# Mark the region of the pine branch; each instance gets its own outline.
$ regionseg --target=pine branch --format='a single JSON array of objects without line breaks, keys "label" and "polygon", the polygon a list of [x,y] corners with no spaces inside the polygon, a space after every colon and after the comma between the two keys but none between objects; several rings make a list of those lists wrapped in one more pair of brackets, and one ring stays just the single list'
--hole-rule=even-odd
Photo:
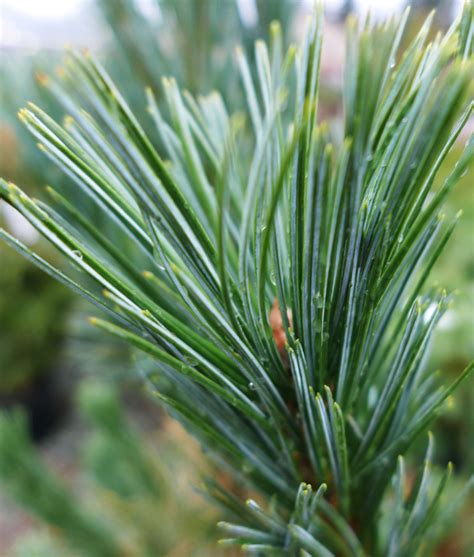
[{"label": "pine branch", "polygon": [[[151,355],[159,371],[148,375],[150,387],[175,416],[247,487],[273,506],[266,512],[255,503],[246,504],[220,486],[209,485],[211,495],[235,514],[238,525],[222,525],[231,543],[244,544],[249,554],[326,555],[415,554],[422,549],[423,534],[434,520],[447,477],[439,485],[432,501],[426,505],[427,468],[410,504],[401,497],[404,476],[401,456],[440,413],[444,400],[472,370],[472,363],[450,387],[439,386],[425,366],[430,338],[451,297],[446,292],[424,287],[430,271],[453,230],[440,212],[447,196],[473,160],[473,138],[441,188],[432,192],[433,180],[472,112],[468,99],[472,74],[472,3],[451,30],[427,44],[429,18],[403,53],[399,50],[408,13],[382,24],[349,22],[344,92],[344,142],[333,145],[327,124],[318,122],[319,63],[322,43],[322,14],[319,8],[298,53],[291,48],[283,59],[281,32],[273,24],[271,48],[258,41],[255,50],[257,78],[253,79],[241,51],[237,56],[248,107],[248,123],[228,114],[218,93],[194,100],[171,80],[163,81],[170,118],[167,122],[149,91],[149,109],[167,152],[158,152],[102,67],[91,55],[72,57],[61,82],[48,85],[71,114],[62,127],[33,104],[19,114],[46,154],[78,184],[108,224],[98,231],[67,199],[53,193],[51,205],[30,199],[14,185],[0,182],[0,196],[23,214],[80,272],[75,275],[57,271],[3,231],[2,238],[111,315],[112,322],[93,318],[93,323]],[[385,541],[377,535],[382,501],[395,473],[399,496],[393,537]],[[132,247],[126,259],[116,239],[123,233]]]}]

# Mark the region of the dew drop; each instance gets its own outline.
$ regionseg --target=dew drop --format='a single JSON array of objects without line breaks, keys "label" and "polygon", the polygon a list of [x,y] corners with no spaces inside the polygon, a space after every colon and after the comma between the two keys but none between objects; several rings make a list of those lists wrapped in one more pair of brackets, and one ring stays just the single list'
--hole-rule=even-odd
[{"label": "dew drop", "polygon": [[249,382],[248,385],[249,389],[255,391],[256,389],[256,387],[254,383],[253,382]]},{"label": "dew drop", "polygon": [[78,250],[74,250],[71,252],[73,256],[77,259],[82,260],[83,258],[83,254]]},{"label": "dew drop", "polygon": [[368,397],[368,404],[370,408],[374,407],[376,403],[378,398],[378,394],[377,390],[375,386],[371,386],[369,390]]}]

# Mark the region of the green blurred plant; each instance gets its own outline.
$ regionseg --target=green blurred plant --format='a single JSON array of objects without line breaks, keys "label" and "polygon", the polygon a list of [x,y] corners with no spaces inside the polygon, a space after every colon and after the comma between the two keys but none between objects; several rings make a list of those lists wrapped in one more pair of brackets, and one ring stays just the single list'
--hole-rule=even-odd
[{"label": "green blurred plant", "polygon": [[[189,498],[185,464],[179,460],[179,447],[161,442],[159,451],[151,447],[155,437],[149,433],[147,439],[132,428],[124,413],[116,388],[110,383],[105,384],[95,381],[84,381],[79,392],[79,408],[90,423],[92,429],[81,444],[83,466],[80,472],[80,493],[73,492],[41,462],[41,457],[29,441],[24,419],[20,413],[0,416],[0,477],[3,481],[2,490],[52,528],[50,538],[44,541],[45,549],[59,555],[78,555],[103,557],[124,555],[142,557],[181,555],[197,557],[209,554],[209,544],[215,534],[211,515],[206,508]],[[19,546],[18,552],[26,551]],[[182,490],[187,494],[183,499]]]},{"label": "green blurred plant", "polygon": [[220,91],[228,105],[233,105],[242,99],[235,73],[231,70],[235,46],[240,43],[243,48],[250,50],[255,40],[267,37],[271,22],[275,20],[285,22],[283,33],[288,34],[299,3],[289,0],[274,2],[263,0],[256,1],[252,21],[244,22],[240,14],[237,0],[218,1],[214,0],[197,0],[190,2],[176,2],[172,0],[157,0],[149,5],[155,17],[143,13],[142,8],[137,0],[98,0],[97,5],[114,38],[104,54],[104,64],[118,83],[124,85],[122,92],[139,113],[143,104],[143,89],[149,86],[160,98],[163,91],[161,78],[172,74],[181,87],[186,87],[192,94],[206,94],[215,89]]},{"label": "green blurred plant", "polygon": [[[473,173],[469,172],[462,177],[446,208],[448,214],[453,214],[462,207],[462,217],[453,234],[449,249],[445,250],[433,271],[433,279],[455,293],[453,299],[447,312],[434,336],[429,362],[433,369],[443,369],[454,378],[458,369],[468,364],[474,357],[474,322],[473,318],[474,298],[474,244],[472,240],[474,217],[474,197],[472,193]],[[447,411],[436,426],[435,433],[440,442],[438,452],[441,459],[451,458],[458,469],[464,471],[468,476],[474,469],[474,445],[469,441],[474,430],[474,413],[465,410],[474,406],[474,383],[472,377],[465,388],[456,394],[451,400]],[[461,154],[462,148],[459,141],[449,155],[439,174],[435,187],[440,187],[447,174]]]},{"label": "green blurred plant", "polygon": [[0,420],[0,474],[3,480],[2,485],[16,501],[56,527],[67,531],[68,539],[79,549],[92,556],[102,557],[119,554],[116,536],[99,515],[77,504],[76,499],[39,459],[35,449],[29,440],[25,418],[19,413],[9,418],[2,416]]},{"label": "green blurred plant", "polygon": [[[444,290],[426,287],[429,274],[452,232],[440,212],[447,197],[472,162],[474,142],[471,138],[440,188],[433,192],[434,179],[472,112],[473,3],[468,4],[456,25],[427,45],[429,19],[403,53],[398,52],[408,14],[381,24],[349,22],[344,91],[344,142],[333,146],[326,124],[317,122],[319,63],[322,41],[322,16],[319,10],[300,50],[285,53],[278,25],[273,25],[269,50],[261,41],[255,51],[257,78],[253,80],[245,55],[237,55],[249,111],[250,130],[241,115],[229,116],[219,94],[197,99],[181,91],[173,80],[164,81],[170,121],[164,119],[150,90],[147,104],[167,152],[167,161],[153,145],[110,78],[92,56],[73,56],[61,84],[49,84],[72,114],[63,128],[35,105],[22,111],[22,119],[50,157],[86,190],[111,226],[101,231],[64,198],[54,195],[52,205],[32,200],[15,186],[0,181],[0,196],[18,210],[82,272],[76,281],[57,270],[5,232],[1,235],[12,246],[105,311],[113,320],[92,319],[92,323],[151,355],[158,368],[148,375],[150,386],[169,409],[231,474],[241,489],[237,494],[228,485],[208,480],[208,493],[233,514],[233,523],[221,523],[228,545],[242,545],[251,555],[431,555],[443,514],[451,464],[439,479],[432,466],[432,440],[412,488],[403,457],[442,410],[451,393],[472,372],[472,363],[446,387],[426,368],[429,341],[451,298]],[[134,248],[126,258],[114,241],[113,227],[126,233]],[[254,491],[264,504],[242,500],[241,491]],[[390,514],[381,514],[392,486],[394,491]]]},{"label": "green blurred plant", "polygon": [[[462,217],[454,232],[450,248],[443,253],[434,271],[434,279],[455,293],[451,308],[436,335],[431,358],[440,366],[446,369],[454,371],[460,364],[469,362],[474,356],[474,338],[471,327],[473,322],[471,310],[474,304],[474,246],[472,242],[472,224],[474,220],[474,199],[472,193],[472,171],[462,177],[447,206],[447,212],[452,214],[461,208],[462,212]],[[448,156],[446,162],[441,168],[435,187],[440,187],[449,174],[449,168],[452,168],[461,155],[462,151],[462,145],[456,145]]]},{"label": "green blurred plant", "polygon": [[59,364],[59,358],[65,335],[65,325],[72,298],[69,291],[57,283],[51,281],[44,273],[21,258],[12,250],[3,245],[0,249],[0,260],[1,264],[0,283],[0,395],[11,395],[31,385],[38,378],[53,371]]}]

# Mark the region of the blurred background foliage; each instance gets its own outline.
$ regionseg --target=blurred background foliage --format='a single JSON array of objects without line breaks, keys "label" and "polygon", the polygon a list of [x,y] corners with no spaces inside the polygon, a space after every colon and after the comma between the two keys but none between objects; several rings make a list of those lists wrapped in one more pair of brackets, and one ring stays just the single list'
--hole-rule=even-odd
[{"label": "blurred background foliage", "polygon": [[[11,251],[2,245],[0,249],[0,256],[2,263],[2,286],[7,285],[8,290],[2,289],[0,300],[0,321],[2,325],[2,333],[0,340],[0,397],[12,391],[25,389],[30,381],[39,379],[57,364],[60,346],[65,336],[65,326],[71,300],[71,296],[64,288],[50,280],[48,276],[32,265],[27,265]],[[18,301],[22,304],[22,311],[18,311]]]},{"label": "blurred background foliage", "polygon": [[[21,539],[13,550],[14,555],[37,555],[37,543],[48,556],[87,555],[93,557],[104,557],[122,555],[142,557],[161,555],[187,555],[194,557],[209,555],[216,515],[204,506],[195,493],[189,493],[189,469],[183,456],[192,459],[197,469],[201,468],[199,455],[191,454],[197,450],[186,441],[187,449],[185,456],[179,442],[183,435],[177,428],[172,428],[173,436],[156,429],[149,430],[142,424],[140,434],[130,424],[124,412],[120,396],[113,384],[89,380],[82,383],[77,396],[79,411],[91,427],[79,445],[76,457],[81,464],[73,488],[69,487],[40,460],[29,438],[24,415],[17,412],[12,418],[0,417],[0,474],[8,494],[50,525],[50,531],[41,528],[36,538]],[[28,553],[32,546],[35,553]]]},{"label": "blurred background foliage", "polygon": [[[218,554],[214,541],[215,513],[192,491],[205,467],[202,456],[187,435],[148,400],[140,387],[139,367],[129,349],[86,324],[90,308],[5,246],[0,246],[0,407],[8,409],[18,405],[23,409],[11,419],[0,419],[0,554],[16,556],[123,555],[205,556]],[[309,4],[293,0],[257,0],[250,2],[207,0],[157,0],[145,4],[139,0],[93,0],[90,4],[98,36],[95,51],[153,140],[159,142],[146,109],[144,87],[151,87],[163,108],[162,76],[174,75],[179,85],[198,95],[220,90],[230,112],[243,107],[233,55],[236,44],[251,54],[256,38],[267,39],[271,20],[281,20],[285,42],[298,41]],[[0,69],[0,175],[41,197],[47,184],[62,185],[73,203],[79,202],[67,179],[42,153],[16,117],[17,109],[32,100],[55,118],[63,118],[64,110],[43,85],[49,74],[58,73],[64,56],[60,49],[34,50],[3,47]],[[453,214],[462,209],[465,214],[430,280],[455,293],[451,308],[441,323],[433,343],[429,366],[456,374],[474,357],[474,201],[471,172],[450,198],[447,210]],[[474,468],[474,446],[469,442],[474,426],[474,387],[472,383],[452,400],[448,412],[437,424],[438,461],[453,460],[459,474],[466,477]],[[323,84],[321,114],[331,121],[335,136],[339,132],[341,67],[343,62],[342,21],[360,2],[328,2],[328,28],[322,68]],[[447,25],[453,16],[452,3],[418,0],[412,13],[413,22],[438,4],[437,26]],[[40,242],[18,217],[0,206],[0,222],[29,243]],[[444,555],[471,555],[467,529],[461,521],[456,538],[445,541]],[[7,495],[41,520],[32,522],[24,513],[12,514]],[[457,145],[437,178],[440,183],[463,147]],[[127,254],[126,240],[117,236],[117,246]],[[91,221],[99,227],[92,205],[87,208]],[[29,436],[44,441],[35,448]],[[243,4],[251,4],[253,10],[242,10]]]}]

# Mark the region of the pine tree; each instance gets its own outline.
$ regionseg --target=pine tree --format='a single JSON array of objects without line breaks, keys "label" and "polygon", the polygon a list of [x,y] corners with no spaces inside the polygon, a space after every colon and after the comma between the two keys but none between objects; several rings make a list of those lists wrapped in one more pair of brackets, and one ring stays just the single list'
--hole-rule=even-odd
[{"label": "pine tree", "polygon": [[[254,555],[383,555],[391,556],[430,555],[436,529],[444,521],[443,500],[452,465],[439,479],[432,466],[433,441],[430,435],[425,461],[410,492],[403,456],[442,410],[445,400],[472,370],[472,364],[447,387],[425,365],[431,336],[451,298],[446,292],[427,285],[430,272],[453,230],[441,213],[445,199],[472,162],[474,143],[472,136],[442,187],[433,192],[433,180],[471,114],[470,92],[474,27],[472,1],[450,30],[428,42],[430,17],[402,53],[400,47],[408,13],[383,23],[347,21],[347,65],[344,76],[344,140],[336,142],[327,123],[318,121],[319,66],[322,43],[322,10],[314,15],[301,48],[283,51],[280,26],[272,24],[270,45],[255,43],[256,80],[242,51],[236,53],[248,107],[248,118],[228,112],[218,93],[196,99],[167,78],[163,83],[170,118],[166,121],[150,90],[147,105],[166,151],[158,152],[100,64],[90,55],[72,55],[61,82],[48,85],[70,114],[62,127],[33,104],[19,114],[48,156],[71,177],[96,206],[106,227],[99,229],[65,198],[50,188],[51,203],[31,199],[12,183],[0,182],[0,196],[19,211],[78,269],[76,274],[57,269],[2,230],[3,239],[49,273],[105,311],[111,319],[93,318],[91,322],[148,354],[156,364],[145,375],[151,390],[201,443],[233,482],[206,481],[206,492],[234,518],[221,524],[226,544],[238,544]],[[127,236],[127,253],[115,240],[118,234]],[[253,495],[243,502],[242,492]]]}]

